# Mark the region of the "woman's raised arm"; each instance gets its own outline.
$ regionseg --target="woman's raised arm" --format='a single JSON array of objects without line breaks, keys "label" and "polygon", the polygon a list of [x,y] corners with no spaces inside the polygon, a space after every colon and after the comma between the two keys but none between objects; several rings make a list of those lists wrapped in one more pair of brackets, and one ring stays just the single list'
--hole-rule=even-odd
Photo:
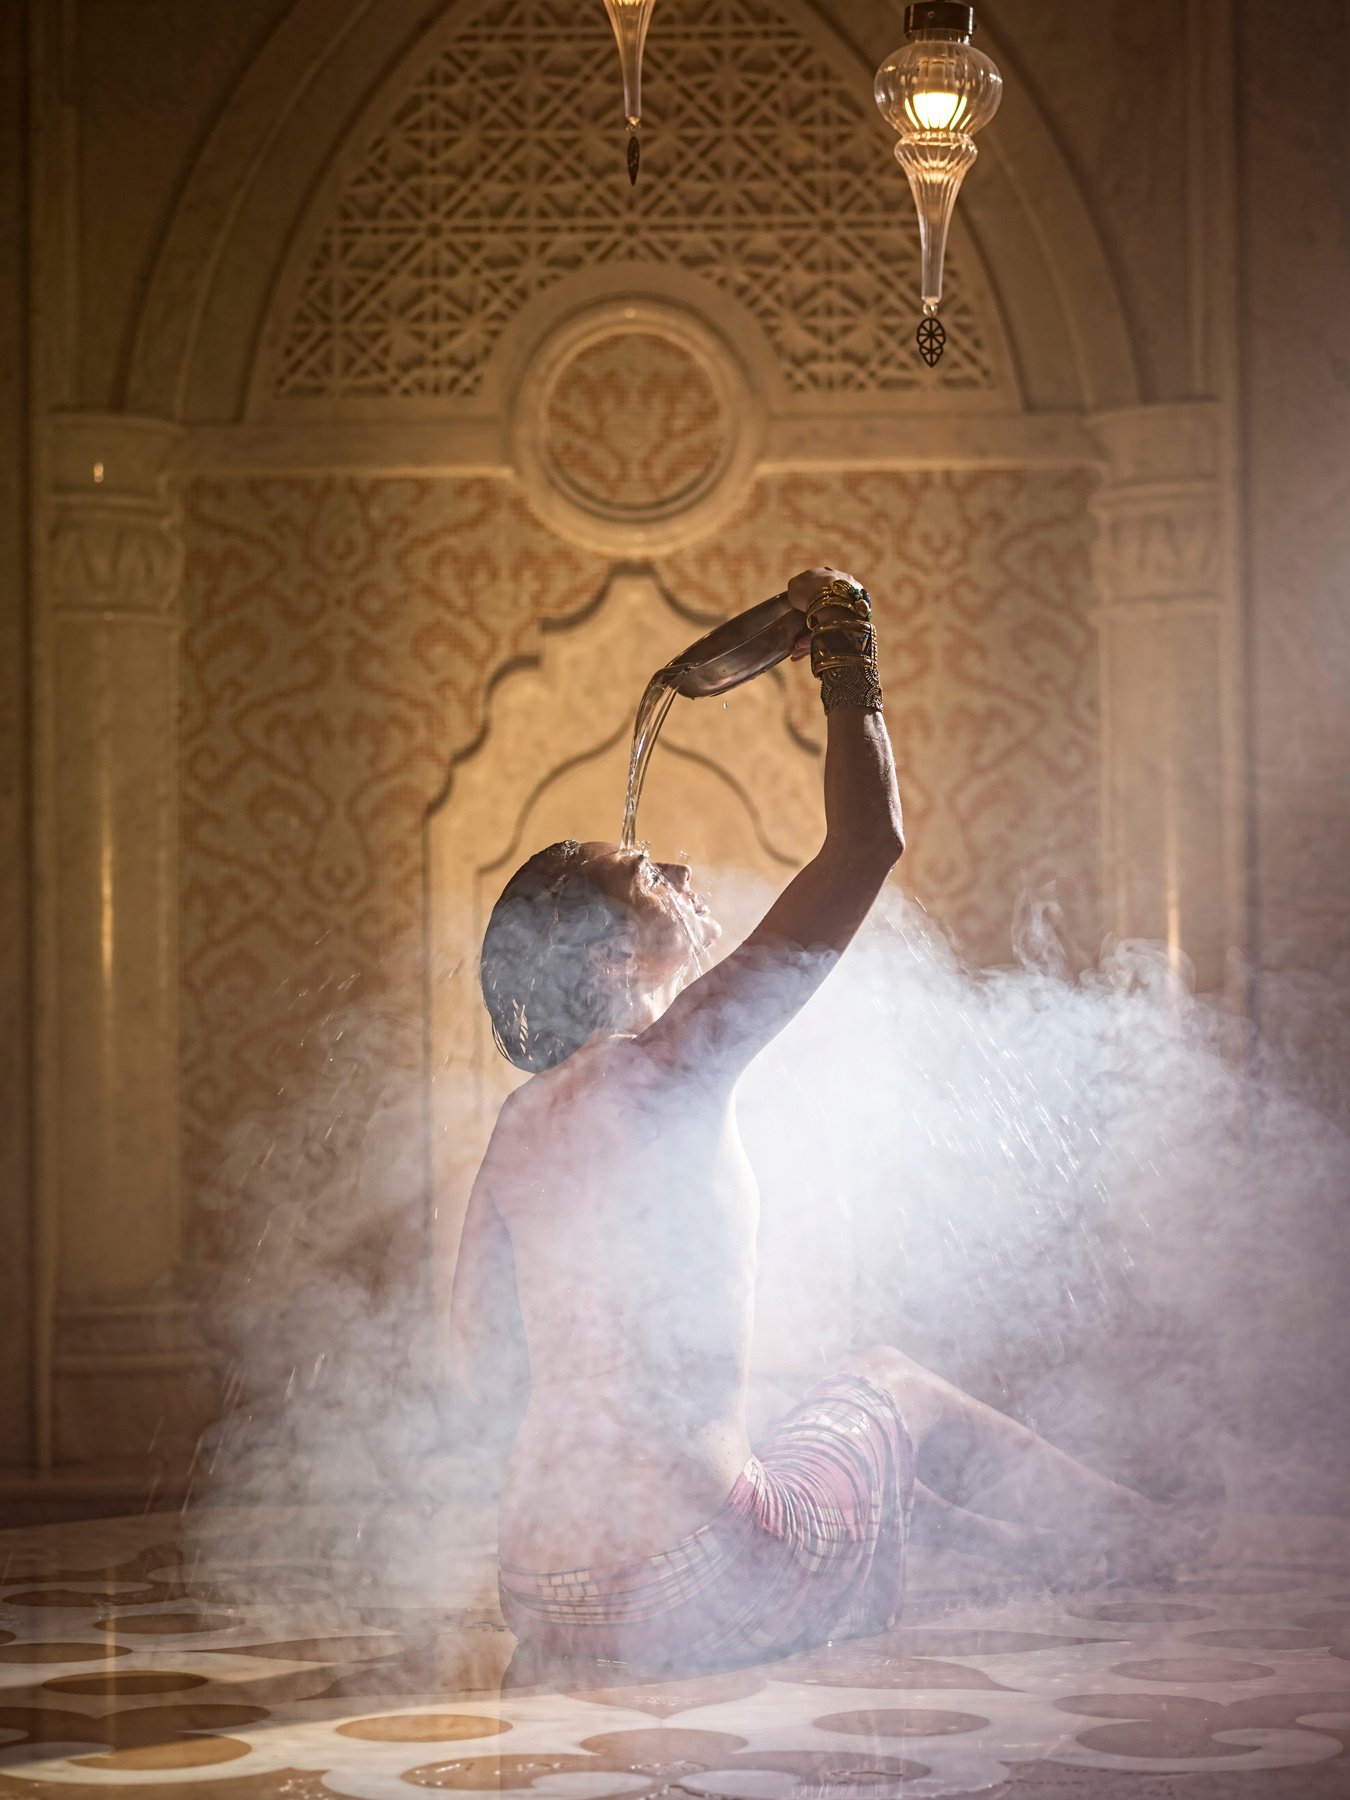
[{"label": "woman's raised arm", "polygon": [[720,963],[681,992],[665,1013],[636,1040],[648,1055],[676,1075],[735,1078],[747,1062],[795,1016],[858,931],[904,848],[900,802],[891,747],[884,721],[870,602],[862,586],[837,570],[821,566],[793,578],[788,594],[802,609],[807,630],[798,647],[803,654],[807,643],[828,716],[824,776],[826,836],[818,854],[795,876],[746,940]]}]

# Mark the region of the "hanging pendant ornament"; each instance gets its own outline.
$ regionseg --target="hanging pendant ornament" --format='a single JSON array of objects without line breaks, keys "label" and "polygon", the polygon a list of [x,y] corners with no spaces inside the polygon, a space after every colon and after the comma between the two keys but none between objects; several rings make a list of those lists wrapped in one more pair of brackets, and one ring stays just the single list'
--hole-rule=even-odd
[{"label": "hanging pendant ornament", "polygon": [[947,234],[962,180],[978,154],[972,136],[994,117],[1002,96],[1002,79],[993,61],[969,43],[975,28],[974,7],[954,0],[920,0],[905,10],[906,43],[877,68],[874,89],[877,106],[899,135],[894,154],[909,181],[918,217],[922,261],[921,298],[925,315],[915,334],[920,355],[931,369],[940,360],[947,339],[937,314],[941,299]]},{"label": "hanging pendant ornament", "polygon": [[946,332],[935,312],[926,310],[925,315],[916,330],[916,340],[922,360],[932,369],[940,361],[946,342]]},{"label": "hanging pendant ornament", "polygon": [[621,59],[627,138],[626,161],[630,184],[636,185],[641,160],[641,75],[643,51],[655,0],[604,0]]}]

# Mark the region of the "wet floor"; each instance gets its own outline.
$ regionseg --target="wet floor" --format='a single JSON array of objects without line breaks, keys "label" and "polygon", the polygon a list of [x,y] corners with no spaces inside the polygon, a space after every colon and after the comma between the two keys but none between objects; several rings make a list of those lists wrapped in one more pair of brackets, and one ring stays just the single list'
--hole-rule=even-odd
[{"label": "wet floor", "polygon": [[169,1800],[317,1800],[334,1795],[389,1800],[423,1790],[596,1800],[839,1796],[1080,1795],[1125,1800],[1350,1797],[1350,1523],[1239,1521],[1226,1531],[1214,1560],[1167,1588],[1055,1593],[1010,1585],[979,1565],[915,1553],[908,1618],[901,1630],[753,1669],[682,1681],[642,1682],[612,1667],[528,1668],[498,1616],[483,1517],[439,1511],[358,1521],[337,1509],[309,1516],[220,1509],[185,1527],[177,1515],[0,1533],[0,1795],[91,1800],[114,1789]]}]

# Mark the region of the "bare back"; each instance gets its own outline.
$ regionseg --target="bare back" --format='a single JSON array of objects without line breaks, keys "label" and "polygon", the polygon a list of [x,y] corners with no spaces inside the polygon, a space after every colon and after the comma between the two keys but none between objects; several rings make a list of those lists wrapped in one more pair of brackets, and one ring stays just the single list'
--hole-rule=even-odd
[{"label": "bare back", "polygon": [[[508,1311],[522,1324],[528,1350],[529,1403],[507,1467],[501,1516],[501,1557],[519,1568],[556,1572],[654,1554],[711,1521],[750,1456],[745,1409],[753,1304],[758,1193],[735,1128],[731,1094],[746,1063],[796,1015],[856,933],[903,848],[899,796],[876,681],[842,685],[827,708],[824,842],[740,946],[673,996],[634,1037],[595,1038],[519,1090],[504,1107],[474,1190],[457,1263],[451,1322],[467,1390],[492,1407],[478,1373],[512,1361],[499,1326]],[[805,611],[852,580],[823,565],[792,579],[788,592]],[[869,625],[856,660],[875,647]]]},{"label": "bare back", "polygon": [[540,1570],[581,1567],[657,1552],[708,1521],[726,1496],[750,1454],[744,1414],[753,1302],[758,1193],[736,1130],[729,1087],[674,1083],[632,1040],[616,1040],[579,1053],[559,1069],[530,1081],[504,1108],[479,1180],[509,1235],[529,1357],[530,1401],[508,1465],[502,1505],[501,1550],[506,1561]]}]

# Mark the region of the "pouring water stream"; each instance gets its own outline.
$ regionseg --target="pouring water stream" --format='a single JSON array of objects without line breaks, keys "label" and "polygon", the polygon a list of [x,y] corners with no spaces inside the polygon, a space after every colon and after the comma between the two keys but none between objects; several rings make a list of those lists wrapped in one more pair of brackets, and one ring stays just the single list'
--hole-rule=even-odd
[{"label": "pouring water stream", "polygon": [[776,665],[788,656],[802,630],[802,615],[783,592],[736,616],[704,635],[653,675],[640,700],[635,721],[620,842],[622,849],[632,848],[636,840],[637,814],[648,765],[663,724],[677,693],[690,698],[718,696]]}]

